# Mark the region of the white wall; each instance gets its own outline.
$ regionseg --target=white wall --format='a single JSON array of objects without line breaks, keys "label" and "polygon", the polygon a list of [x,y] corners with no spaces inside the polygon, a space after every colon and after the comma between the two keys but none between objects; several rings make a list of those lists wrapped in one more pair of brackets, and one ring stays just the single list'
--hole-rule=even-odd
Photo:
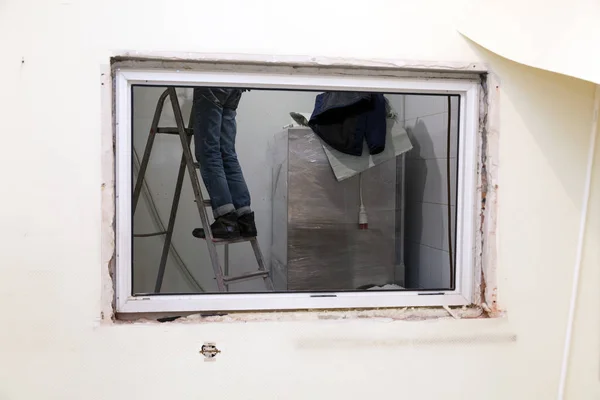
[{"label": "white wall", "polygon": [[[454,243],[457,157],[457,143],[458,97],[451,97],[450,144],[447,137],[448,111],[447,96],[423,96],[405,95],[405,116],[404,125],[410,137],[414,147],[407,155],[406,166],[406,215],[405,236],[407,287],[416,288],[447,288],[451,286],[448,222],[448,203],[450,200],[450,220],[452,231],[451,238]],[[448,170],[450,177],[450,199],[448,199],[447,182]],[[450,158],[450,170],[447,163]],[[450,145],[450,153],[446,152]]]},{"label": "white wall", "polygon": [[[349,7],[347,2],[306,0],[300,4],[269,0],[205,2],[183,0],[73,1],[6,0],[0,4],[0,35],[4,55],[0,68],[6,96],[0,97],[3,122],[0,164],[3,186],[0,243],[0,308],[3,316],[0,334],[0,399],[220,398],[243,399],[370,398],[402,395],[413,398],[480,399],[548,399],[556,397],[573,272],[594,85],[508,62],[471,44],[454,31],[453,20],[462,14],[461,2],[372,0],[367,7]],[[408,321],[374,318],[330,319],[296,313],[285,322],[227,319],[232,322],[152,323],[119,324],[111,322],[103,304],[109,237],[102,235],[102,225],[111,223],[110,211],[102,210],[103,183],[101,169],[103,127],[110,127],[110,103],[105,100],[109,57],[125,49],[136,51],[259,53],[275,56],[301,54],[368,61],[374,58],[460,62],[484,61],[498,77],[500,102],[498,139],[500,148],[498,194],[498,301],[507,312],[503,319]],[[568,390],[569,399],[594,399],[600,396],[598,300],[597,209],[600,182],[595,174],[588,230]],[[222,352],[215,363],[203,363],[198,351],[203,341],[215,341]],[[350,22],[379,29],[351,29]]]},{"label": "white wall", "polygon": [[[266,265],[270,265],[272,198],[271,149],[274,135],[291,122],[290,111],[311,113],[316,93],[312,92],[268,91],[252,90],[243,94],[237,112],[238,131],[236,145],[239,158],[252,198],[252,208],[255,213],[261,248]],[[193,229],[201,226],[189,179],[186,173],[173,239],[175,247],[194,276],[205,291],[217,290],[206,244],[190,235]],[[157,135],[146,177],[161,217],[166,227],[169,218],[181,154],[181,146],[178,136]],[[153,292],[163,243],[163,237],[137,238],[134,244],[134,286],[137,293]],[[134,145],[141,161],[157,101],[164,88],[137,87],[134,96]],[[257,266],[250,244],[230,245],[230,274],[239,274],[255,270]],[[194,291],[192,287],[184,280],[174,260],[171,256],[166,267],[162,293],[178,293]],[[136,234],[159,230],[153,224],[145,204],[140,199],[140,209],[136,213],[134,224]],[[186,122],[192,106],[192,89],[180,89],[180,104]],[[231,291],[265,290],[261,279],[231,285]],[[175,126],[171,105],[167,100],[160,126]],[[222,261],[223,254],[220,246],[219,253]],[[205,199],[209,197],[204,189]]]}]

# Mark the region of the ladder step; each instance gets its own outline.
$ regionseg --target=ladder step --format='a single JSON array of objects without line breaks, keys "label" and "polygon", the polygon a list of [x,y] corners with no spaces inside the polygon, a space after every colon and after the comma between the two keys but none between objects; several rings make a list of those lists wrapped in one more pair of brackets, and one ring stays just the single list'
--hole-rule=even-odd
[{"label": "ladder step", "polygon": [[239,237],[241,238],[231,239],[213,239],[213,243],[216,245],[222,245],[233,244],[238,243],[249,242],[255,239],[255,237],[247,238]]},{"label": "ladder step", "polygon": [[266,271],[253,271],[255,272],[246,273],[238,276],[226,277],[223,278],[224,282],[228,283],[237,282],[254,279],[268,277],[270,272]]},{"label": "ladder step", "polygon": [[[211,203],[210,200],[204,200],[203,203],[205,207],[211,207]],[[196,200],[193,201],[196,202]]]},{"label": "ladder step", "polygon": [[[239,237],[241,238],[231,239],[213,239],[212,242],[216,245],[223,245],[234,244],[238,243],[251,242],[251,241],[256,238],[247,238]],[[207,238],[203,237],[199,237],[195,235],[194,236],[196,237],[204,240]]]},{"label": "ladder step", "polygon": [[[204,200],[203,202],[205,207],[211,207],[211,204],[210,200]],[[200,166],[198,162],[194,162],[193,164],[195,168],[200,168]],[[196,200],[193,201],[196,202]]]},{"label": "ladder step", "polygon": [[[257,239],[255,237],[239,237],[234,239],[213,239],[212,242],[216,245],[225,245],[238,243],[251,242]],[[193,236],[199,239],[206,240],[204,233],[203,228],[197,228],[192,231]]]},{"label": "ladder step", "polygon": [[163,235],[169,233],[166,231],[160,231],[162,232],[157,232],[141,234],[135,234],[132,236],[137,237],[149,237]]},{"label": "ladder step", "polygon": [[[158,127],[157,129],[157,133],[179,135],[179,129],[176,127]],[[186,133],[189,137],[193,135],[193,129],[191,128],[185,128]]]}]

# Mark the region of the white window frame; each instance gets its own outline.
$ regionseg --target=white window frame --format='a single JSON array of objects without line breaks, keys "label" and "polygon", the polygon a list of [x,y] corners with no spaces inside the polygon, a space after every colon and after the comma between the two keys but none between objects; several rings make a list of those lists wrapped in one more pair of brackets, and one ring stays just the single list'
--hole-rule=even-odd
[{"label": "white window frame", "polygon": [[[138,313],[273,310],[368,308],[430,306],[459,306],[472,304],[476,269],[474,252],[476,247],[476,216],[480,211],[480,202],[476,201],[477,166],[477,149],[479,126],[479,82],[475,79],[461,79],[355,75],[349,76],[301,72],[290,74],[277,73],[277,69],[265,67],[264,72],[240,73],[225,71],[191,71],[117,68],[114,72],[115,87],[116,193],[116,312],[121,313]],[[132,292],[132,218],[131,211],[132,191],[131,148],[132,144],[131,107],[131,85],[178,86],[205,86],[276,89],[317,90],[321,91],[342,90],[413,94],[429,94],[460,95],[460,105],[458,165],[456,256],[456,282],[454,290],[429,291],[331,292],[332,296],[322,297],[323,293],[272,293],[238,294],[234,293],[170,294],[134,296]]]}]

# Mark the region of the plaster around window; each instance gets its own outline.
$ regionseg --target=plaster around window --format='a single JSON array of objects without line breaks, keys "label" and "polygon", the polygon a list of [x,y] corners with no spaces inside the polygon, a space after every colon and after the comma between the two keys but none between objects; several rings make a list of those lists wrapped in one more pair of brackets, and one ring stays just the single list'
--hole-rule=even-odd
[{"label": "plaster around window", "polygon": [[[398,77],[469,79],[476,75],[486,76],[484,66],[470,63],[460,64],[436,62],[413,62],[372,60],[368,61],[303,57],[276,58],[265,56],[211,55],[187,54],[156,54],[126,53],[113,58],[112,66],[104,66],[101,75],[103,115],[102,156],[102,309],[101,320],[115,320],[114,294],[115,238],[115,224],[114,113],[112,72],[117,68],[135,67],[149,69],[214,70],[250,72],[259,71],[297,72],[301,70],[306,73],[334,75],[372,75]],[[275,320],[318,319],[379,318],[395,320],[419,320],[435,318],[473,318],[502,315],[497,305],[495,278],[496,248],[495,229],[496,225],[497,157],[497,89],[491,96],[487,88],[494,79],[488,74],[481,87],[480,118],[480,132],[483,139],[478,145],[479,174],[477,192],[482,204],[476,239],[477,246],[474,256],[477,273],[474,282],[473,306],[450,310],[442,308],[402,308],[379,310],[319,311],[235,313],[212,317],[190,316],[176,320],[182,322],[270,321]],[[156,315],[135,315],[138,322],[147,318],[155,319]],[[488,108],[496,111],[494,118],[488,117]]]},{"label": "plaster around window", "polygon": [[496,274],[497,252],[497,242],[496,231],[497,223],[498,161],[499,139],[499,115],[498,110],[500,86],[494,74],[486,74],[482,80],[481,91],[479,135],[481,139],[480,152],[480,166],[478,170],[478,196],[481,200],[481,211],[479,224],[477,246],[476,250],[477,264],[482,266],[480,277],[475,277],[474,286],[479,288],[480,298],[479,303],[490,316],[498,316],[501,312],[498,307]]},{"label": "plaster around window", "polygon": [[412,72],[419,72],[436,73],[443,72],[474,73],[478,74],[487,73],[488,68],[480,63],[447,62],[435,61],[417,61],[370,59],[371,60],[344,58],[299,56],[279,56],[240,54],[175,53],[169,52],[135,52],[115,53],[112,62],[121,66],[140,65],[139,61],[150,62],[154,64],[143,64],[149,68],[160,68],[173,67],[175,62],[182,69],[199,69],[200,64],[218,64],[219,69],[226,70],[237,69],[240,65],[249,66],[257,66],[263,70],[267,67],[280,67],[309,68],[313,70],[320,67],[330,69],[337,68],[344,69],[349,73],[353,70],[359,70],[371,69],[392,71],[396,77]]},{"label": "plaster around window", "polygon": [[116,213],[115,202],[115,164],[114,121],[113,82],[109,65],[104,65],[100,68],[101,102],[101,119],[102,123],[101,130],[101,169],[102,181],[100,189],[101,195],[101,281],[102,285],[100,315],[101,321],[114,320],[114,312],[115,308],[114,299],[115,288],[114,284],[115,260],[116,255],[115,248],[115,217]]},{"label": "plaster around window", "polygon": [[156,323],[164,321],[175,321],[179,323],[216,323],[293,321],[338,320],[347,320],[370,319],[386,322],[399,321],[422,321],[436,319],[468,319],[487,318],[487,312],[479,306],[463,307],[453,309],[449,311],[441,307],[437,308],[418,307],[386,309],[344,310],[322,310],[300,311],[270,312],[211,313],[206,314],[194,313],[187,315],[172,313],[167,316],[163,314],[133,314],[119,315],[119,321],[130,321]]}]

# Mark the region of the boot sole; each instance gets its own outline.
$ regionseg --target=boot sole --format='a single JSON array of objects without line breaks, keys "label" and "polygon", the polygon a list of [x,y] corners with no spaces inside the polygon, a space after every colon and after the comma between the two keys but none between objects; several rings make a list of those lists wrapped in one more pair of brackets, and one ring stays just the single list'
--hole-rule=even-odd
[{"label": "boot sole", "polygon": [[222,236],[214,236],[213,234],[213,239],[224,240],[233,240],[238,239],[242,237],[240,234],[230,234],[232,235]]},{"label": "boot sole", "polygon": [[[244,236],[238,233],[234,233],[226,236],[214,236],[213,234],[213,239],[224,240],[231,240],[238,239]],[[194,230],[192,234],[195,237],[201,239],[206,239],[206,236],[204,232],[199,230],[198,231]]]}]

